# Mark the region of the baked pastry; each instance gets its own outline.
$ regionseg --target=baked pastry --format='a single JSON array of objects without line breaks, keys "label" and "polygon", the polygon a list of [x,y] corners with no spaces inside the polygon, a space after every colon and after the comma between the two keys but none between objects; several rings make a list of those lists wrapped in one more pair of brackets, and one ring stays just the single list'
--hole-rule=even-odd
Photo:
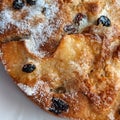
[{"label": "baked pastry", "polygon": [[2,46],[1,49],[1,59],[7,71],[14,80],[18,87],[32,100],[45,110],[56,115],[66,117],[77,120],[120,120],[120,80],[120,57],[119,53],[120,47],[120,18],[119,20],[120,12],[120,2],[117,0],[106,0],[101,1],[95,0],[57,0],[28,0],[25,1],[19,0],[10,1],[4,0],[1,3],[1,11],[0,15],[1,21],[1,31],[0,38]]}]

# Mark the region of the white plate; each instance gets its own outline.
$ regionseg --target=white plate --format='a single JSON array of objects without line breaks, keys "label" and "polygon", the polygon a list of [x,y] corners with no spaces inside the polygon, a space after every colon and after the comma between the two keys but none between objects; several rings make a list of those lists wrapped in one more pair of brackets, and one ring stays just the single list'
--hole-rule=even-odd
[{"label": "white plate", "polygon": [[3,65],[0,62],[0,120],[64,120],[59,118],[58,118],[51,115],[46,112],[45,112],[38,107],[27,98],[17,87],[13,82],[11,78],[7,74],[4,69]]}]

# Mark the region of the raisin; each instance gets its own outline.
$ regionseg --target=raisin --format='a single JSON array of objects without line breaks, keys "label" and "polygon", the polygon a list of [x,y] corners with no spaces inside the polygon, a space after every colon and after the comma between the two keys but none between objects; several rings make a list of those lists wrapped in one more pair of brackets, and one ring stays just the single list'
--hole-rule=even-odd
[{"label": "raisin", "polygon": [[109,27],[111,24],[111,22],[109,18],[105,16],[100,16],[102,17],[99,17],[97,21],[97,25],[102,24],[104,26]]},{"label": "raisin", "polygon": [[31,5],[35,5],[36,4],[36,0],[26,0],[27,4]]},{"label": "raisin", "polygon": [[120,116],[120,110],[119,108],[118,113]]},{"label": "raisin", "polygon": [[120,106],[118,106],[118,108],[117,112],[120,116]]},{"label": "raisin", "polygon": [[24,0],[14,0],[13,3],[13,8],[18,10],[21,9],[22,9],[25,4]]},{"label": "raisin", "polygon": [[42,12],[44,15],[46,11],[46,7],[44,7],[41,12]]},{"label": "raisin", "polygon": [[32,64],[27,64],[23,66],[22,71],[28,73],[29,73],[33,72],[36,68],[36,66]]},{"label": "raisin", "polygon": [[69,34],[77,33],[78,30],[77,29],[74,25],[67,25],[63,28],[66,33]]},{"label": "raisin", "polygon": [[69,105],[65,102],[64,101],[59,99],[60,98],[53,98],[52,100],[52,104],[50,109],[49,110],[49,111],[54,113],[55,114],[61,114],[62,112],[66,112],[69,107]]},{"label": "raisin", "polygon": [[55,89],[56,94],[57,93],[61,93],[59,94],[64,93],[66,92],[66,89],[63,87],[59,87]]},{"label": "raisin", "polygon": [[74,19],[73,22],[75,23],[73,24],[80,25],[80,21],[81,21],[85,18],[87,17],[81,13],[78,13]]}]

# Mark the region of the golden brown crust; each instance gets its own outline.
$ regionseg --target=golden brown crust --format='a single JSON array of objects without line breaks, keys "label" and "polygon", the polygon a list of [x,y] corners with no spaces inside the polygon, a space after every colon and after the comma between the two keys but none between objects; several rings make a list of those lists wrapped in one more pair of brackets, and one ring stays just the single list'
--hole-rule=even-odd
[{"label": "golden brown crust", "polygon": [[[2,61],[6,69],[15,82],[22,90],[29,97],[42,108],[51,113],[54,113],[59,116],[68,117],[72,119],[79,120],[120,120],[120,103],[119,105],[120,97],[119,93],[120,91],[120,22],[119,18],[120,14],[120,4],[118,0],[107,0],[103,1],[93,0],[61,0],[57,1],[59,12],[55,13],[56,17],[52,19],[52,24],[49,23],[47,27],[54,25],[50,30],[55,27],[56,30],[48,37],[47,32],[51,31],[44,31],[42,35],[38,40],[36,45],[40,43],[39,39],[43,36],[47,37],[47,41],[44,42],[38,46],[38,52],[47,52],[43,58],[36,55],[31,49],[34,43],[33,39],[28,35],[33,35],[29,29],[25,29],[22,31],[16,24],[9,27],[9,29],[5,29],[3,33],[0,34],[0,40],[2,45],[1,49],[2,53],[1,55]],[[97,25],[97,20],[102,14],[110,18],[111,24],[109,27],[101,24]],[[37,68],[31,73],[27,73],[22,70],[23,66],[29,63],[30,64],[34,64]],[[43,23],[46,21],[42,15],[41,19],[29,19],[30,26],[35,26]],[[66,25],[71,25],[77,29],[75,32],[74,30],[68,36],[67,33],[69,33],[63,30]],[[79,23],[75,21],[76,15],[79,13],[84,18],[83,21]],[[19,18],[13,18],[16,19],[24,19],[27,14],[22,14],[22,12],[17,11]],[[61,20],[59,26],[56,27],[58,20]],[[63,107],[61,108],[56,107],[58,103]],[[3,3],[9,2],[7,0],[3,0]],[[1,4],[2,5],[1,9],[3,9],[5,4]],[[36,36],[38,35],[34,30],[33,32]],[[13,15],[17,12],[13,11]],[[80,24],[80,26],[76,26],[76,24]],[[50,2],[46,0],[48,3]],[[27,34],[27,38],[25,37]],[[111,9],[116,8],[113,10]]]},{"label": "golden brown crust", "polygon": [[[44,58],[42,59],[35,57],[28,52],[23,42],[12,42],[2,45],[2,52],[4,53],[1,60],[5,61],[4,65],[6,66],[6,69],[9,73],[15,80],[15,82],[24,84],[30,86],[34,86],[37,81],[42,82],[36,90],[40,91],[30,97],[46,110],[50,108],[52,96],[59,98],[66,101],[70,105],[69,112],[61,113],[61,115],[76,118],[84,118],[87,120],[92,119],[94,115],[95,120],[104,120],[108,119],[107,114],[115,107],[116,103],[116,99],[118,99],[118,92],[120,87],[119,84],[119,79],[118,71],[120,66],[118,58],[113,57],[116,50],[113,49],[109,49],[109,54],[110,54],[108,58],[104,58],[102,51],[106,51],[101,47],[105,45],[105,39],[100,43],[95,39],[94,39],[92,34],[78,35],[73,35],[65,36],[53,56],[54,57]],[[37,68],[33,73],[29,74],[23,73],[21,70],[23,65],[29,61],[32,61],[32,63],[36,64]],[[113,40],[115,41],[111,41],[107,48],[110,47],[116,48],[119,44],[119,39],[117,38]],[[55,93],[55,89],[61,86],[65,88],[66,92],[61,94]],[[38,103],[38,101],[41,99],[45,100],[43,104],[42,102]],[[44,97],[42,98],[42,92],[44,93]],[[107,52],[104,52],[104,54],[108,54]],[[46,96],[50,96],[47,99]],[[40,92],[41,94],[36,94]],[[115,46],[113,47],[113,43]],[[44,89],[41,87],[45,87]],[[115,113],[118,111],[114,111]],[[16,56],[15,57],[10,56]]]}]

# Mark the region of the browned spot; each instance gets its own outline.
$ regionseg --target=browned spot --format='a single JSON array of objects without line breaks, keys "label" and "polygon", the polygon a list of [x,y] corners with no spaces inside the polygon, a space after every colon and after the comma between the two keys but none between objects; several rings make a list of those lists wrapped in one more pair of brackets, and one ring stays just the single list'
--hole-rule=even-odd
[{"label": "browned spot", "polygon": [[60,43],[55,41],[57,40],[51,39],[53,40],[49,40],[42,45],[40,46],[40,50],[44,51],[48,53],[47,56],[49,56],[53,54],[56,50],[59,44]]},{"label": "browned spot", "polygon": [[86,4],[86,8],[90,14],[95,15],[99,10],[98,2],[90,2]]},{"label": "browned spot", "polygon": [[117,47],[113,53],[113,58],[117,58],[120,59],[120,45],[118,46]]},{"label": "browned spot", "polygon": [[13,7],[12,6],[13,0],[0,0],[0,12],[2,10],[7,6],[9,8]]},{"label": "browned spot", "polygon": [[30,34],[31,33],[27,30],[25,30],[21,32],[16,26],[9,24],[8,27],[9,29],[4,30],[4,32],[2,33],[0,33],[0,39],[1,37],[0,42],[14,41],[18,40],[19,39],[28,37]]},{"label": "browned spot", "polygon": [[65,3],[69,3],[73,1],[71,0],[60,0]]},{"label": "browned spot", "polygon": [[91,85],[88,83],[86,82],[82,84],[82,89],[81,89],[84,95],[86,95],[93,105],[92,107],[93,107],[95,111],[100,112],[101,110],[104,111],[108,109],[109,109],[110,106],[114,103],[116,96],[117,93],[115,91],[113,86],[109,85],[108,84],[108,88],[107,86],[104,90],[102,90],[95,92],[91,90]]},{"label": "browned spot", "polygon": [[28,17],[28,12],[26,10],[22,12],[21,11],[17,11],[13,12],[13,19],[16,19],[18,21],[23,20],[27,15]]},{"label": "browned spot", "polygon": [[65,93],[66,92],[66,88],[62,86],[61,87],[57,87],[55,90],[56,93]]}]

